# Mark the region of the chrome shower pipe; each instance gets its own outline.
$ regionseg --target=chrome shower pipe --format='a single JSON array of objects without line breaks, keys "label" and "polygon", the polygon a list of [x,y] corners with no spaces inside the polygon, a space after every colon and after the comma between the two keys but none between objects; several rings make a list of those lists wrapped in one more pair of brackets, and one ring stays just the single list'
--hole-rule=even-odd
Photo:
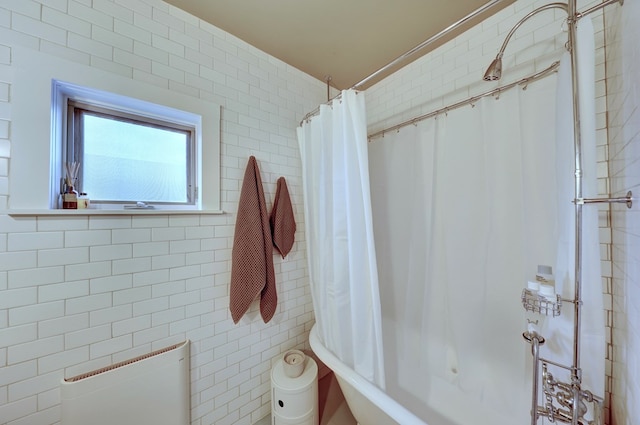
[{"label": "chrome shower pipe", "polygon": [[[573,393],[572,425],[578,425],[579,413],[577,408],[581,395],[581,385],[582,379],[580,367],[580,358],[582,290],[582,242],[583,204],[575,202],[575,242],[574,295],[573,352],[571,374],[571,382]],[[582,152],[581,118],[580,103],[576,35],[577,15],[576,0],[568,0],[568,42],[571,61],[572,90],[573,102],[573,117],[575,168],[575,199],[583,199]]]},{"label": "chrome shower pipe", "polygon": [[551,9],[558,8],[568,13],[568,5],[564,3],[555,2],[557,3],[552,3],[546,4],[530,12],[514,25],[506,37],[495,59],[494,59],[485,73],[483,79],[486,81],[492,81],[500,79],[502,68],[502,58],[510,40],[513,35],[522,24],[535,15],[543,11]]},{"label": "chrome shower pipe", "polygon": [[540,362],[539,349],[541,341],[544,343],[544,339],[534,332],[531,336],[531,348],[533,360],[532,390],[531,422],[531,425],[537,425],[539,415],[538,412],[538,392],[539,366]]}]

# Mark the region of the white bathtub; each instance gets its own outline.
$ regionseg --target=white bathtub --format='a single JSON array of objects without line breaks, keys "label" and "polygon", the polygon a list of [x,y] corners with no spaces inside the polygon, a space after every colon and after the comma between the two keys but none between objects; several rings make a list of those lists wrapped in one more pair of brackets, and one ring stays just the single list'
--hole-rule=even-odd
[{"label": "white bathtub", "polygon": [[428,425],[394,400],[377,387],[362,377],[342,362],[324,346],[317,335],[316,324],[311,329],[309,340],[312,349],[321,361],[334,371],[351,412],[360,425]]},{"label": "white bathtub", "polygon": [[[311,330],[309,340],[312,349],[321,361],[334,371],[351,412],[360,425],[509,425],[529,423],[529,410],[525,398],[524,404],[517,402],[518,378],[514,376],[512,384],[501,386],[499,391],[492,396],[486,394],[480,399],[462,390],[458,384],[417,369],[414,359],[410,359],[411,367],[403,362],[408,356],[398,355],[398,345],[393,343],[399,330],[393,328],[393,323],[383,320],[386,391],[382,390],[362,377],[346,365],[324,346],[318,336],[315,325]],[[501,365],[486,364],[478,367],[492,369]]]}]

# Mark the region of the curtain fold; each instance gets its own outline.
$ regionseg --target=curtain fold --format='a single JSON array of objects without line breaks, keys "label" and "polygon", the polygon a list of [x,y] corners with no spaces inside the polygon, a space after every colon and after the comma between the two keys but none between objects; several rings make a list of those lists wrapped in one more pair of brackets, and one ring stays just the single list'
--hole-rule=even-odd
[{"label": "curtain fold", "polygon": [[319,115],[297,129],[302,162],[306,241],[312,297],[319,334],[326,346],[343,361],[361,375],[382,388],[385,386],[378,279],[372,221],[364,92],[342,91],[341,99],[330,105],[321,105]]}]

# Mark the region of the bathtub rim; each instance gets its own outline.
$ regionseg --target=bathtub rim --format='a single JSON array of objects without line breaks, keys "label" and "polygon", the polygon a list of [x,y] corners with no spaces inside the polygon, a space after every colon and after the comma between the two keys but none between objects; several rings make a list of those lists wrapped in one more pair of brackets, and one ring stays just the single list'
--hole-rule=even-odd
[{"label": "bathtub rim", "polygon": [[318,334],[316,322],[314,323],[310,331],[309,338],[309,342],[313,351],[320,360],[343,380],[356,389],[370,402],[379,408],[392,419],[399,424],[421,424],[428,425],[425,421],[419,418],[379,388],[346,365],[341,360],[325,347]]}]

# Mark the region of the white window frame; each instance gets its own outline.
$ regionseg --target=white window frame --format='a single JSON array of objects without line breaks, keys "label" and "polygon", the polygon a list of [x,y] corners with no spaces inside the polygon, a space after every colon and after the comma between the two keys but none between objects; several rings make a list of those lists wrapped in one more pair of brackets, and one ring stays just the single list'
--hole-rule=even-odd
[{"label": "white window frame", "polygon": [[[169,203],[157,202],[146,204],[154,209],[193,209],[198,207],[199,201],[199,189],[196,178],[200,161],[197,154],[198,150],[196,144],[202,129],[200,116],[173,109],[162,105],[153,104],[128,97],[113,94],[54,80],[53,85],[53,102],[58,114],[62,116],[62,124],[66,124],[66,128],[62,131],[63,159],[60,165],[60,174],[64,177],[64,163],[78,160],[76,151],[82,152],[81,142],[75,139],[77,135],[74,126],[73,110],[80,109],[143,122],[149,124],[157,124],[190,132],[189,155],[186,159],[189,176],[186,189],[188,201],[184,203]],[[135,206],[136,201],[147,201],[142,199],[98,202],[92,200],[92,207],[100,209],[113,209]],[[82,161],[80,161],[81,172],[82,174]],[[83,189],[81,183],[79,190]]]}]

